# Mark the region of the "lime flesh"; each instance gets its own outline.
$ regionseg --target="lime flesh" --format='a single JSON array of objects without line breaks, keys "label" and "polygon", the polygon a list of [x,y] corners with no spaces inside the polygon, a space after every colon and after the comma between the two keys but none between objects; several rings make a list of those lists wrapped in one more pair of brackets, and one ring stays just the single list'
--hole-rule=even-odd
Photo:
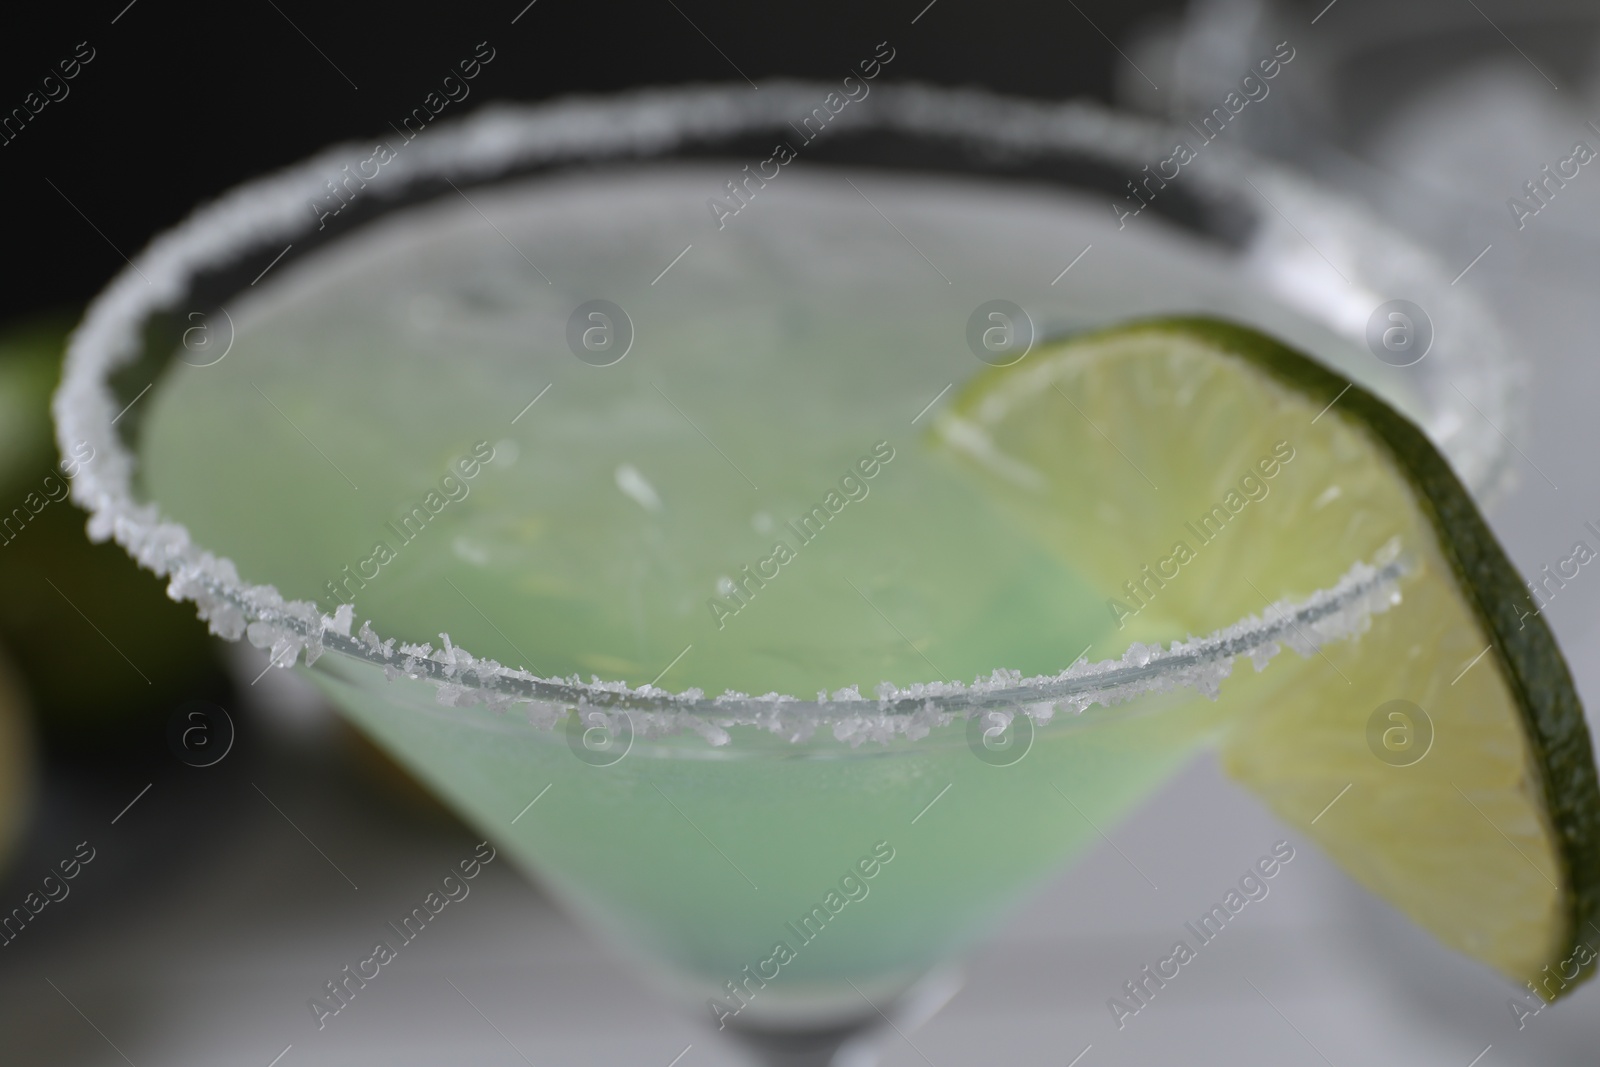
[{"label": "lime flesh", "polygon": [[1044,345],[1013,366],[991,370],[973,381],[933,428],[937,439],[1007,502],[1018,522],[1079,564],[1101,588],[1122,640],[1167,641],[1214,631],[1280,601],[1330,587],[1356,562],[1397,556],[1406,565],[1393,608],[1371,618],[1368,633],[1256,674],[1241,672],[1226,683],[1213,715],[1225,768],[1340,863],[1348,873],[1448,944],[1553,999],[1592,971],[1600,874],[1600,792],[1582,709],[1561,653],[1521,580],[1449,466],[1419,430],[1380,400],[1260,333],[1222,321],[1189,318],[1138,323]]}]

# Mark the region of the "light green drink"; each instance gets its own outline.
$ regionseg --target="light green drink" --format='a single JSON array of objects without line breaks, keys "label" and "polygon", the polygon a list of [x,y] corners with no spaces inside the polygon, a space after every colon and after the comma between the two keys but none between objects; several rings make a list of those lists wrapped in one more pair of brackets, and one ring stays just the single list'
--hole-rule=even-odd
[{"label": "light green drink", "polygon": [[[328,611],[347,601],[382,634],[452,643],[538,673],[706,690],[811,694],[987,676],[998,668],[1030,675],[1059,671],[1091,651],[1120,654],[1103,593],[1001,512],[977,483],[929,446],[919,409],[982,366],[962,342],[962,321],[1007,269],[946,284],[846,185],[798,176],[746,229],[716,234],[652,287],[646,267],[691,243],[710,169],[672,175],[539,184],[473,200],[517,248],[497,240],[471,206],[452,200],[396,221],[283,275],[229,311],[239,332],[228,358],[211,367],[177,365],[150,400],[143,445],[149,491],[199,539]],[[1097,714],[1041,736],[1025,761],[998,767],[973,758],[962,726],[914,749],[848,748],[823,735],[804,747],[747,728],[721,749],[698,737],[659,739],[584,762],[562,741],[505,720],[467,728],[418,693],[412,714],[396,714],[394,685],[365,683],[357,666],[325,660],[316,675],[375,734],[475,817],[570,902],[707,993],[723,996],[786,941],[795,954],[767,988],[739,985],[753,1011],[859,997],[840,981],[891,991],[942,958],[1161,779],[1191,746],[1195,733]],[[1056,241],[1037,224],[1082,225],[1086,212],[1042,194],[1008,206],[948,182],[890,188],[857,176],[868,197],[895,196],[900,214],[942,258],[996,230],[1001,242],[1033,241],[1044,289]],[[625,359],[596,367],[567,351],[564,318],[595,292],[621,299],[638,333]],[[253,486],[249,509],[215,508],[218,479]],[[799,921],[825,902],[847,905],[820,935]],[[562,283],[547,285],[516,250],[538,255]],[[876,848],[881,870],[867,880],[855,866]]]}]

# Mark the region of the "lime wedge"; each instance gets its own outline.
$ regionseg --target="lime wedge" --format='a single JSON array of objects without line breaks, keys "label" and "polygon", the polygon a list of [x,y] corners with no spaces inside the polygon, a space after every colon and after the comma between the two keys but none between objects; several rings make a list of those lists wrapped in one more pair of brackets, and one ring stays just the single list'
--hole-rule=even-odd
[{"label": "lime wedge", "polygon": [[1358,561],[1401,560],[1397,599],[1361,636],[1229,678],[1209,715],[1228,771],[1339,862],[1347,872],[1448,944],[1552,999],[1591,972],[1600,938],[1600,791],[1583,712],[1563,657],[1523,583],[1447,463],[1418,429],[1376,397],[1258,332],[1220,321],[1194,318],[1150,321],[1042,345],[1018,363],[979,374],[934,425],[936,441],[1008,503],[1017,519],[1102,587],[1120,641],[1168,641],[1215,630],[1334,585]]}]

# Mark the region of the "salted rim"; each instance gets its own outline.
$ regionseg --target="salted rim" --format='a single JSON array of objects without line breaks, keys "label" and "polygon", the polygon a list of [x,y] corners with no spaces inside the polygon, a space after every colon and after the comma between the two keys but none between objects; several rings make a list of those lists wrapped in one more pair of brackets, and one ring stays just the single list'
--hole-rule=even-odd
[{"label": "salted rim", "polygon": [[[187,529],[132,495],[135,458],[113,429],[119,416],[109,376],[139,356],[141,329],[149,315],[179,307],[195,274],[236,261],[241,249],[282,243],[310,230],[316,218],[305,206],[324,191],[325,178],[369,155],[366,146],[347,143],[276,174],[241,185],[158,237],[93,301],[69,342],[61,385],[52,402],[62,454],[87,441],[95,455],[72,480],[72,499],[87,510],[90,540],[116,540],[140,565],[169,580],[168,596],[193,603],[214,634],[270,650],[271,666],[311,665],[326,650],[379,666],[389,677],[432,682],[444,706],[526,706],[530,723],[551,726],[574,708],[626,715],[646,737],[690,729],[721,745],[731,725],[757,726],[799,742],[825,724],[844,742],[922,736],[935,726],[983,712],[1047,721],[1055,715],[1184,685],[1213,698],[1239,656],[1249,656],[1259,671],[1284,643],[1310,657],[1319,645],[1364,631],[1372,616],[1399,602],[1398,581],[1409,567],[1394,546],[1378,560],[1357,562],[1336,585],[1301,601],[1285,600],[1207,637],[1161,646],[1134,644],[1117,660],[1077,663],[1056,674],[1027,678],[1003,669],[972,683],[880,684],[869,697],[852,687],[806,700],[784,694],[673,692],[648,685],[544,677],[473,656],[441,633],[442,649],[381,639],[367,622],[352,636],[353,606],[326,615],[311,601],[286,601],[273,586],[243,581],[233,562],[193,544]],[[581,98],[532,107],[495,106],[422,133],[384,168],[393,185],[374,186],[375,196],[394,195],[418,179],[482,180],[533,163],[645,157],[699,140],[770,126],[821,98],[832,86],[781,81],[753,93],[741,86],[644,91],[607,100]],[[885,85],[876,88],[877,105],[839,114],[843,126],[966,139],[985,149],[1067,148],[1105,158],[1146,159],[1174,142],[1168,128],[1077,102],[1058,105],[1006,99],[978,91]],[[1259,217],[1268,249],[1295,227],[1275,215],[1285,202],[1308,207],[1348,269],[1361,278],[1405,277],[1413,294],[1451,305],[1456,322],[1471,325],[1472,346],[1452,353],[1452,368],[1482,396],[1507,397],[1521,392],[1494,327],[1472,304],[1438,284],[1443,272],[1429,257],[1329,196],[1266,164],[1212,149],[1193,176],[1205,188],[1236,185],[1248,163],[1255,187],[1276,209]],[[1505,458],[1461,445],[1448,395],[1441,393],[1441,444],[1469,483],[1494,491],[1505,483]]]}]

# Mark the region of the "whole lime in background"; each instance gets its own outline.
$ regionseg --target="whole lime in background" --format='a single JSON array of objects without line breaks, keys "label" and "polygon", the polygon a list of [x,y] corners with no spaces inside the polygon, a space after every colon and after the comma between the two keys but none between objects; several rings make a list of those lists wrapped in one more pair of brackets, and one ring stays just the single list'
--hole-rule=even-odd
[{"label": "whole lime in background", "polygon": [[[0,647],[14,666],[21,698],[32,706],[38,733],[47,752],[104,758],[125,750],[132,739],[156,736],[173,708],[187,699],[226,691],[226,685],[206,629],[190,608],[167,599],[161,583],[142,571],[114,544],[90,544],[85,532],[85,515],[69,499],[50,418],[50,397],[58,381],[66,337],[76,317],[58,312],[0,326],[0,612]],[[7,758],[8,738],[0,735],[0,764]]]},{"label": "whole lime in background", "polygon": [[19,842],[31,814],[36,779],[35,748],[32,732],[31,713],[21,689],[13,665],[0,653],[0,871],[4,870],[6,862]]}]

